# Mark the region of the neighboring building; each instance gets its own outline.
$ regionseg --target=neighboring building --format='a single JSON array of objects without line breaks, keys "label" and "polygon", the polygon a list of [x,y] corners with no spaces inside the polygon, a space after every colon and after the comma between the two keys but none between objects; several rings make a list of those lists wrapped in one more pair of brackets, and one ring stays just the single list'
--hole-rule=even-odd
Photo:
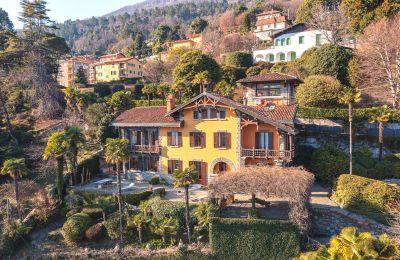
[{"label": "neighboring building", "polygon": [[313,47],[316,47],[321,45],[327,43],[327,41],[321,32],[312,28],[304,23],[300,23],[293,26],[283,30],[271,36],[273,42],[273,46],[267,49],[257,50],[253,51],[253,56],[255,61],[264,61],[273,63],[278,62],[292,61],[298,58],[307,50]]},{"label": "neighboring building", "polygon": [[254,31],[255,35],[260,39],[264,41],[266,41],[271,40],[271,36],[275,33],[289,27],[290,23],[286,16],[283,15],[280,11],[272,10],[270,11],[264,12],[257,15],[256,16],[256,28]]},{"label": "neighboring building", "polygon": [[[182,105],[175,107],[175,100],[173,96],[169,96],[166,107],[137,107],[124,112],[114,120],[112,124],[119,132],[121,137],[130,139],[131,155],[129,161],[124,165],[125,170],[138,171],[150,171],[162,174],[164,178],[168,178],[174,170],[186,168],[193,165],[197,171],[200,183],[207,184],[212,177],[224,172],[234,171],[247,165],[267,164],[272,165],[291,164],[294,154],[294,120],[296,112],[296,107],[293,103],[293,91],[288,91],[288,96],[279,101],[278,96],[274,96],[275,106],[267,106],[270,99],[271,94],[259,96],[259,99],[265,97],[266,102],[261,101],[259,106],[253,102],[242,104],[216,94],[205,91]],[[298,81],[294,78],[287,75],[274,73],[268,76],[272,81],[264,80],[263,83],[272,85],[280,83],[283,89],[288,84],[294,87]],[[259,83],[250,78],[242,84],[248,84],[249,89],[253,88],[252,82],[257,88]],[[268,87],[262,89],[267,92]]]},{"label": "neighboring building", "polygon": [[60,60],[59,65],[59,69],[57,77],[57,80],[60,85],[65,87],[70,86],[74,84],[75,76],[79,68],[82,68],[84,72],[89,83],[90,83],[91,74],[90,70],[90,65],[100,60],[95,57],[91,56],[77,56],[72,58],[64,59]]},{"label": "neighboring building", "polygon": [[122,81],[126,79],[142,78],[142,64],[137,58],[133,57],[127,57],[121,53],[115,53],[117,54],[112,54],[101,56],[99,62],[91,64],[92,68],[90,74],[90,82],[94,83],[105,82]]},{"label": "neighboring building", "polygon": [[201,48],[202,40],[202,35],[200,34],[193,34],[189,35],[188,39],[181,40],[177,40],[170,43],[170,50],[172,50],[180,48],[197,49]]}]

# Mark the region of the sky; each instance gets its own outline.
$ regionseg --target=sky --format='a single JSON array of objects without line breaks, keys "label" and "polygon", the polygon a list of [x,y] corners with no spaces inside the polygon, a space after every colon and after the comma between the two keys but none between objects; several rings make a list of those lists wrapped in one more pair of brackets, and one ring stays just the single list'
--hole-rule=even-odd
[{"label": "sky", "polygon": [[[50,10],[49,15],[51,19],[60,22],[70,19],[72,20],[89,18],[93,16],[100,16],[109,13],[127,5],[131,5],[142,1],[140,0],[47,0],[47,6]],[[0,7],[6,11],[7,11],[14,25],[15,29],[19,29],[22,28],[22,24],[18,21],[17,17],[21,11],[20,4],[20,0],[0,0]]]}]

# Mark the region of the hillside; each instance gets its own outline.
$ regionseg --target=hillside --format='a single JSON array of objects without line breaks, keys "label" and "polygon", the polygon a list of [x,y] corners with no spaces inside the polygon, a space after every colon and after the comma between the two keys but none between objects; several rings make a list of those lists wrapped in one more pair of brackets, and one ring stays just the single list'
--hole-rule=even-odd
[{"label": "hillside", "polygon": [[[90,18],[85,20],[67,21],[57,25],[60,29],[55,33],[59,36],[65,38],[72,51],[81,54],[100,54],[120,50],[128,45],[139,33],[144,36],[145,41],[151,39],[153,31],[160,25],[168,25],[175,30],[178,38],[183,38],[187,32],[187,28],[191,20],[197,17],[206,17],[221,14],[229,8],[231,0],[221,0],[186,2],[186,0],[149,0],[135,5],[126,7],[112,13],[108,16]],[[145,9],[136,10],[134,9],[142,6],[157,6],[157,8]],[[166,5],[167,2],[172,4],[174,2],[178,4]],[[134,10],[132,13],[128,13],[128,10]],[[164,7],[158,7],[157,3]],[[124,14],[120,15],[122,9]]]}]

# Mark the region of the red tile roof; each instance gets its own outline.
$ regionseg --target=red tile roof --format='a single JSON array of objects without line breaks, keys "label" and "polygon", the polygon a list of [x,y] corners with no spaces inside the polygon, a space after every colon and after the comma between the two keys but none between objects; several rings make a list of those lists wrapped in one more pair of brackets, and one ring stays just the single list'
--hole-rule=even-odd
[{"label": "red tile roof", "polygon": [[261,19],[256,21],[256,26],[269,25],[267,24],[281,23],[286,21],[286,17],[284,16],[277,16],[279,17],[274,17],[265,19]]},{"label": "red tile roof", "polygon": [[258,108],[261,113],[265,116],[273,120],[280,121],[288,121],[292,122],[295,118],[297,110],[297,106],[293,104],[291,105],[285,105],[277,106],[269,108],[260,107]]},{"label": "red tile roof", "polygon": [[114,126],[155,126],[153,127],[164,126],[169,127],[179,126],[180,122],[171,116],[164,116],[167,112],[167,108],[164,106],[155,106],[151,107],[139,107],[133,108],[124,112],[115,119],[112,124]]},{"label": "red tile roof", "polygon": [[262,74],[248,77],[240,80],[237,82],[242,83],[262,82],[264,82],[273,81],[271,82],[278,81],[284,81],[288,80],[297,81],[301,81],[298,78],[287,74],[279,73],[275,72],[271,72],[271,73]]}]

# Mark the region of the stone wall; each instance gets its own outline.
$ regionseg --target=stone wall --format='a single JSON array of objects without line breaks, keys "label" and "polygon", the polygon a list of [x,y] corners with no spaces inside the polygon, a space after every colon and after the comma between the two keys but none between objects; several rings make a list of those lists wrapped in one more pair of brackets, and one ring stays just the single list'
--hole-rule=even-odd
[{"label": "stone wall", "polygon": [[312,223],[312,233],[317,236],[331,236],[340,233],[341,229],[345,227],[356,227],[359,231],[364,232],[371,232],[373,235],[378,236],[383,233],[388,233],[389,227],[385,225],[379,223],[371,219],[362,216],[337,207],[326,206],[322,205],[312,205],[313,214]]}]

